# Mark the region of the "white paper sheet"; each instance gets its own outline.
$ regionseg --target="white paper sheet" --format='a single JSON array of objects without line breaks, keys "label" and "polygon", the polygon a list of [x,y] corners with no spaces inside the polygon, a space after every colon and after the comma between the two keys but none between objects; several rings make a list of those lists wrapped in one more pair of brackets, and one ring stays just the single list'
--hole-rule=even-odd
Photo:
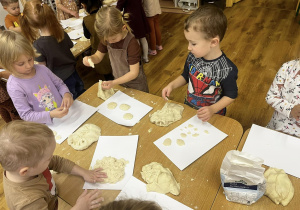
[{"label": "white paper sheet", "polygon": [[[121,125],[128,126],[133,126],[137,123],[153,108],[127,95],[120,91],[118,91],[98,107],[98,112],[115,122]],[[117,103],[117,107],[114,109],[109,109],[108,110],[107,105],[112,102],[113,102]],[[130,109],[126,111],[121,110],[120,107],[121,104],[128,104],[130,107]],[[133,118],[130,120],[126,120],[122,117],[127,113],[133,114]]]},{"label": "white paper sheet", "polygon": [[96,160],[100,160],[104,158],[109,156],[113,157],[117,159],[121,159],[122,158],[130,162],[125,166],[125,176],[121,181],[114,184],[102,183],[91,183],[85,182],[83,189],[101,189],[118,190],[122,190],[130,178],[133,174],[137,146],[138,140],[138,135],[134,135],[130,136],[100,136],[97,145],[90,167],[94,167]]},{"label": "white paper sheet", "polygon": [[96,112],[97,108],[88,105],[84,103],[77,100],[75,100],[71,107],[70,106],[69,112],[67,115],[62,118],[54,118],[53,121],[53,125],[49,125],[47,126],[58,134],[55,136],[60,136],[61,138],[56,140],[57,143],[60,144],[70,135],[82,124],[91,116]]},{"label": "white paper sheet", "polygon": [[261,158],[264,160],[264,164],[268,166],[277,168],[282,169],[287,173],[294,176],[300,178],[300,169],[299,165],[300,161],[300,139],[296,137],[291,136],[263,127],[253,124],[249,133],[242,151],[253,155]]},{"label": "white paper sheet", "polygon": [[61,25],[65,25],[69,27],[73,27],[77,26],[81,24],[82,25],[83,20],[79,18],[79,19],[70,18],[70,19],[63,20],[59,21],[61,22]]},{"label": "white paper sheet", "polygon": [[70,32],[68,34],[70,38],[70,39],[75,40],[83,36],[84,35],[83,32],[83,28],[80,29],[74,30],[73,30]]},{"label": "white paper sheet", "polygon": [[[156,141],[154,143],[180,170],[182,170],[192,163],[216,145],[228,136],[227,135],[209,123],[207,122],[203,122],[196,117],[198,116],[194,116]],[[166,146],[162,143],[169,137],[172,141],[171,146]],[[177,139],[181,139],[186,143],[182,146],[177,145]],[[186,135],[186,137],[182,137],[182,133]]]},{"label": "white paper sheet", "polygon": [[163,210],[192,210],[192,209],[166,195],[154,192],[147,192],[146,188],[146,184],[136,178],[132,176],[123,189],[117,197],[116,200],[129,199],[131,198],[134,199],[142,200],[153,201],[159,204]]}]

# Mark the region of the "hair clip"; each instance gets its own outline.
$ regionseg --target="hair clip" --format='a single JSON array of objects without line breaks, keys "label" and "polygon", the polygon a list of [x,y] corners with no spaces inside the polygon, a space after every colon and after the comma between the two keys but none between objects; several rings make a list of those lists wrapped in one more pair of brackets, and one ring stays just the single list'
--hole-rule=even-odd
[{"label": "hair clip", "polygon": [[19,14],[23,17],[23,13]]},{"label": "hair clip", "polygon": [[42,8],[44,3],[44,2],[42,2],[41,5]]}]

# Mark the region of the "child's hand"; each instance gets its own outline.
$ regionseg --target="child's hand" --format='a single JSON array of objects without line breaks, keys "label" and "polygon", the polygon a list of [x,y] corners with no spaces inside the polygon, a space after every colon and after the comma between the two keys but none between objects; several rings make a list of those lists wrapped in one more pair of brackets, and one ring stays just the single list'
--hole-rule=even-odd
[{"label": "child's hand", "polygon": [[300,105],[298,104],[299,105],[295,105],[291,111],[290,116],[291,114],[291,117],[295,118],[297,122],[298,121],[300,120]]},{"label": "child's hand", "polygon": [[104,172],[101,171],[104,169],[100,168],[96,168],[98,169],[88,170],[86,170],[86,171],[82,176],[86,182],[94,183],[98,182],[102,182],[105,180],[102,178],[107,178],[107,174]]},{"label": "child's hand", "polygon": [[60,107],[51,111],[50,112],[50,117],[53,118],[61,118],[68,114],[69,109],[65,109],[62,107]]},{"label": "child's hand", "polygon": [[102,86],[101,86],[103,90],[107,90],[112,88],[114,85],[114,81],[112,80],[108,81],[104,81],[102,82]]},{"label": "child's hand", "polygon": [[211,118],[214,113],[213,109],[211,108],[213,107],[207,106],[203,107],[201,107],[197,112],[197,117],[204,122],[206,122]]},{"label": "child's hand", "polygon": [[74,100],[73,99],[72,94],[68,93],[65,93],[62,100],[61,107],[63,107],[65,109],[69,109],[73,103]]},{"label": "child's hand", "polygon": [[101,192],[100,190],[93,190],[89,192],[86,189],[78,198],[74,207],[70,209],[75,210],[87,210],[97,208],[101,206],[101,202],[105,201],[104,200],[104,198],[98,196],[102,193]]},{"label": "child's hand", "polygon": [[88,59],[92,58],[89,56],[85,56],[83,59],[83,64],[86,66],[91,67],[91,66],[88,61]]},{"label": "child's hand", "polygon": [[79,18],[79,13],[76,11],[71,11],[71,13],[70,14],[76,18]]},{"label": "child's hand", "polygon": [[170,95],[172,91],[172,89],[169,85],[165,87],[162,91],[162,97],[166,100],[168,100],[168,98]]}]

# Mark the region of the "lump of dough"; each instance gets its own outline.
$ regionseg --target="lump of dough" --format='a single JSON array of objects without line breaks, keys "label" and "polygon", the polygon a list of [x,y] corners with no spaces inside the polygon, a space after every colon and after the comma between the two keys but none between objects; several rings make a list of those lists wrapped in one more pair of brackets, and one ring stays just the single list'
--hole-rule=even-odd
[{"label": "lump of dough", "polygon": [[117,103],[115,102],[109,102],[111,103],[107,104],[107,108],[113,110],[111,109],[115,109],[117,107]]},{"label": "lump of dough", "polygon": [[187,134],[183,133],[180,134],[182,138],[188,137],[187,136]]},{"label": "lump of dough", "polygon": [[269,197],[274,203],[279,204],[281,203],[284,207],[285,206],[290,202],[294,195],[294,188],[290,180],[284,170],[275,168],[269,168],[264,174],[264,175],[266,179],[266,188],[265,195]]},{"label": "lump of dough", "polygon": [[107,176],[102,183],[109,183],[113,184],[118,182],[122,180],[123,179],[125,174],[125,170],[126,164],[130,163],[129,162],[123,159],[118,159],[108,156],[110,157],[105,157],[101,160],[96,160],[96,163],[92,169],[102,168],[103,169],[102,172],[106,172]]},{"label": "lump of dough", "polygon": [[131,108],[130,105],[126,104],[121,104],[119,108],[124,111],[126,111],[130,109]]},{"label": "lump of dough", "polygon": [[147,191],[153,191],[165,194],[169,192],[173,194],[174,195],[179,195],[180,193],[180,184],[176,182],[176,181],[172,173],[168,168],[164,168],[161,163],[153,162],[149,164],[142,167],[142,171],[141,174],[143,179],[148,183],[147,186]]},{"label": "lump of dough", "polygon": [[168,138],[164,140],[163,144],[166,146],[170,146],[172,142],[170,138]]},{"label": "lump of dough", "polygon": [[99,80],[98,87],[98,91],[97,96],[102,99],[105,100],[106,100],[111,97],[115,93],[113,88],[112,88],[108,90],[103,90],[101,84],[102,86],[102,80]]},{"label": "lump of dough", "polygon": [[97,126],[93,124],[86,124],[81,127],[75,132],[68,137],[68,144],[74,148],[76,150],[83,150],[89,147],[93,142],[97,141],[99,137],[101,134],[101,129]]},{"label": "lump of dough", "polygon": [[178,104],[172,103],[166,103],[162,109],[157,111],[151,115],[150,119],[151,123],[154,123],[159,126],[169,126],[170,124],[179,120],[182,118],[182,113],[184,109],[184,107]]},{"label": "lump of dough", "polygon": [[176,145],[182,146],[186,145],[185,144],[184,140],[180,139],[177,139],[176,143],[178,144]]},{"label": "lump of dough", "polygon": [[123,115],[123,118],[126,120],[130,120],[134,117],[133,116],[131,113],[127,113]]}]

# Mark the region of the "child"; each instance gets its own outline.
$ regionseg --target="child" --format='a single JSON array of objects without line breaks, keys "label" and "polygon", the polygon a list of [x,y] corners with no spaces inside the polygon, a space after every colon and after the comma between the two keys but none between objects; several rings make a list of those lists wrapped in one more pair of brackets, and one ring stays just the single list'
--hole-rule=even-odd
[{"label": "child", "polygon": [[[67,173],[80,176],[87,182],[100,182],[107,177],[105,172],[101,172],[101,168],[91,170],[87,170],[77,165],[73,162],[58,156],[52,156],[56,146],[55,138],[53,132],[45,125],[36,123],[17,120],[7,124],[1,129],[0,136],[0,162],[4,170],[3,179],[3,185],[5,197],[9,209],[57,209],[58,203],[56,185],[49,170],[53,170],[62,173]],[[77,200],[76,205],[71,209],[92,209],[100,206],[103,199],[100,195],[100,190],[95,190],[88,193],[85,190]]]},{"label": "child", "polygon": [[149,54],[152,55],[156,55],[157,53],[156,49],[158,50],[162,50],[163,48],[161,44],[161,33],[159,23],[159,16],[161,13],[161,9],[160,5],[159,0],[143,0],[143,5],[144,9],[150,28],[151,32],[150,33],[150,47]]},{"label": "child", "polygon": [[34,58],[36,55],[32,46],[28,40],[20,34],[10,31],[4,31],[0,33],[0,64],[3,68],[12,73],[7,82],[7,90],[22,120],[51,124],[53,118],[60,118],[67,115],[69,109],[73,102],[72,94],[69,91],[66,85],[46,67],[42,65],[34,65]]},{"label": "child", "polygon": [[101,207],[100,210],[162,210],[162,209],[159,205],[154,202],[150,201],[146,201],[133,199],[127,199],[125,200],[119,200],[111,202],[106,205]]},{"label": "child", "polygon": [[225,108],[234,101],[237,96],[237,86],[236,82],[238,69],[226,56],[220,49],[220,43],[224,35],[227,28],[227,21],[226,17],[221,10],[214,6],[207,5],[201,7],[190,15],[185,21],[184,30],[184,34],[189,43],[187,48],[190,52],[187,58],[182,75],[178,77],[166,86],[162,91],[162,97],[166,99],[169,97],[172,90],[188,83],[187,95],[185,99],[185,103],[193,108],[197,109],[197,117],[203,121],[208,121],[214,113],[225,115],[226,110]]},{"label": "child", "polygon": [[116,7],[121,11],[125,10],[124,11],[124,15],[126,13],[130,14],[128,23],[135,37],[140,43],[142,47],[143,51],[143,58],[144,62],[148,63],[149,62],[148,55],[148,44],[146,38],[146,33],[147,35],[150,31],[150,30],[144,10],[142,4],[142,0],[118,0],[117,5]]},{"label": "child", "polygon": [[1,3],[4,9],[9,13],[5,18],[5,27],[9,30],[10,30],[21,33],[21,27],[19,27],[19,21],[18,19],[20,15],[20,11],[19,2],[18,0],[0,0]]},{"label": "child", "polygon": [[271,119],[267,126],[269,128],[300,137],[300,100],[300,89],[299,85],[300,77],[300,63],[299,58],[298,60],[294,60],[284,63],[277,73],[271,86],[267,94],[266,99],[267,103],[271,105],[275,110]]},{"label": "child", "polygon": [[79,15],[77,6],[75,0],[55,0],[56,7],[57,13],[57,19],[60,20],[65,20],[71,18],[73,15],[75,18],[79,18]]},{"label": "child", "polygon": [[140,63],[140,47],[130,30],[131,30],[126,21],[123,19],[127,17],[127,14],[123,17],[120,11],[113,7],[102,7],[98,12],[96,16],[95,29],[100,39],[100,43],[97,52],[91,56],[84,57],[83,62],[85,66],[90,66],[88,61],[90,58],[92,62],[96,64],[102,61],[104,54],[108,52],[112,67],[113,73],[115,80],[109,81],[103,81],[102,86],[103,90],[109,89],[116,85],[120,84],[125,87],[132,88],[146,92],[149,92],[146,77],[144,73],[142,65]]},{"label": "child", "polygon": [[[101,6],[102,6],[102,1],[86,0],[81,0],[81,4],[86,11],[86,12],[90,14],[86,16],[83,18],[83,26],[84,36],[88,39],[90,39],[92,49],[91,53],[94,54],[97,50],[99,43],[99,39],[97,35],[95,30],[94,25],[96,18],[96,14]],[[97,73],[104,75],[105,80],[112,80],[114,79],[112,73],[112,68],[110,63],[108,54],[105,54],[105,55],[102,61],[94,66]]]},{"label": "child", "polygon": [[84,92],[84,84],[76,70],[76,60],[70,49],[74,46],[68,35],[63,29],[59,23],[52,9],[47,5],[42,3],[38,0],[27,1],[24,8],[23,14],[20,18],[21,26],[25,26],[23,31],[26,38],[33,42],[33,45],[41,55],[34,59],[41,64],[45,65],[57,76],[63,80],[73,95],[74,100]]}]

